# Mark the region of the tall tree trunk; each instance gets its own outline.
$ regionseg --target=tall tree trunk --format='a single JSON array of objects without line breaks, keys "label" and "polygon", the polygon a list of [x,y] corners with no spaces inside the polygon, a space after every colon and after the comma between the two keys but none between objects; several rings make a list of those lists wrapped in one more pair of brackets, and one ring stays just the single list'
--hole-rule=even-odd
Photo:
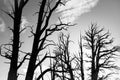
[{"label": "tall tree trunk", "polygon": [[13,48],[11,60],[10,67],[8,75],[8,80],[17,80],[17,69],[18,59],[19,47],[20,33],[19,34],[21,20],[21,14],[22,14],[20,10],[20,12],[18,11],[15,12],[14,26],[13,39],[13,43],[12,50]]},{"label": "tall tree trunk", "polygon": [[82,38],[80,34],[80,45],[79,43],[80,51],[81,51],[79,57],[80,55],[80,61],[81,59],[80,65],[81,63],[81,69],[80,67],[81,71],[81,79],[84,80],[84,71],[83,58],[83,51]]},{"label": "tall tree trunk", "polygon": [[91,80],[95,80],[95,78],[94,78],[96,73],[94,72],[96,72],[95,69],[95,64],[94,59],[92,59],[91,68]]},{"label": "tall tree trunk", "polygon": [[92,75],[94,76],[92,76],[92,80],[97,80],[98,78],[98,71],[96,69]]},{"label": "tall tree trunk", "polygon": [[84,72],[83,61],[83,54],[81,52],[81,79],[84,80]]},{"label": "tall tree trunk", "polygon": [[95,80],[94,77],[95,77],[94,73],[95,75],[95,55],[96,55],[94,51],[94,38],[95,37],[91,36],[91,40],[92,46],[91,45],[92,52],[92,56],[91,69],[91,80]]},{"label": "tall tree trunk", "polygon": [[[33,46],[31,55],[28,67],[28,70],[27,71],[25,80],[33,80],[34,73],[36,61],[37,55],[38,57],[39,49],[38,51],[39,45],[39,40],[42,34],[43,34],[41,30],[41,27],[43,23],[42,18],[43,18],[44,10],[46,2],[46,0],[42,0],[42,2],[39,10],[38,21],[36,32],[34,36]],[[41,47],[44,45],[41,43],[40,46]]]},{"label": "tall tree trunk", "polygon": [[26,75],[26,79],[24,80],[33,80],[33,78],[35,67],[36,60],[38,52],[37,53],[37,48],[36,48],[38,45],[38,41],[35,40],[34,43],[33,49],[30,60],[28,67],[27,74]]}]

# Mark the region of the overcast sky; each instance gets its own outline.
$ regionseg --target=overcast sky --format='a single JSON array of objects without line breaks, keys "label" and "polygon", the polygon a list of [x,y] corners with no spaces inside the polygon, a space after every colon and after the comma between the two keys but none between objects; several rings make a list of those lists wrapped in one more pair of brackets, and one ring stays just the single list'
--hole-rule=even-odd
[{"label": "overcast sky", "polygon": [[[77,42],[79,38],[79,34],[81,30],[82,34],[85,30],[87,30],[91,23],[92,22],[98,23],[98,24],[101,28],[104,27],[105,27],[106,31],[109,30],[112,36],[115,40],[115,45],[120,45],[120,0],[72,0],[67,3],[66,2],[66,6],[58,6],[60,7],[56,10],[55,14],[59,14],[59,15],[62,20],[62,21],[67,22],[77,23],[77,25],[68,29],[68,34],[69,32],[71,36],[70,36],[73,41]],[[34,11],[37,11],[38,9],[38,3],[36,3],[40,0],[30,0],[29,4],[25,7],[22,19],[22,22],[21,27],[23,27],[26,25],[35,25],[36,21],[36,16],[33,16]],[[10,18],[2,12],[0,10],[0,44],[8,42],[10,38],[11,37],[8,37],[12,35],[10,31],[6,28],[9,26],[12,26],[12,22]],[[5,59],[0,57],[0,80],[6,80],[7,76],[7,73],[9,65],[4,63],[6,61]],[[4,9],[9,11],[10,9],[8,0],[0,0],[0,9]],[[30,42],[29,40],[28,42],[26,36],[25,38],[24,36],[25,42],[26,40],[28,45]],[[53,22],[55,22],[56,19],[55,18],[54,20],[55,16],[52,17],[54,18],[50,20]],[[27,33],[23,33],[24,35],[28,35],[29,33],[25,32]],[[72,48],[74,51],[75,47],[76,46],[71,46],[74,48]],[[11,1],[13,0],[9,0]],[[75,44],[77,44],[76,42]],[[26,47],[28,47],[27,45]]]}]

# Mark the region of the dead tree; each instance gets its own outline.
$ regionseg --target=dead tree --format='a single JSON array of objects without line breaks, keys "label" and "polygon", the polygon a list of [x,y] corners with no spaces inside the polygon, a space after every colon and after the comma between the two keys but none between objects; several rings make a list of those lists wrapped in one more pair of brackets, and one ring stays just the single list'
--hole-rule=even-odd
[{"label": "dead tree", "polygon": [[[62,4],[62,0],[41,0],[39,9],[38,14],[38,19],[37,23],[38,22],[36,27],[36,31],[35,32],[31,31],[34,37],[32,49],[31,56],[30,58],[28,67],[25,80],[32,80],[33,78],[34,72],[36,68],[40,65],[41,65],[41,63],[45,60],[41,59],[41,60],[43,60],[37,63],[36,64],[38,54],[48,46],[52,44],[46,44],[47,41],[51,41],[47,39],[50,35],[52,35],[55,31],[59,31],[66,28],[65,27],[65,26],[69,26],[69,24],[63,23],[62,22],[59,18],[60,22],[61,23],[55,24],[53,26],[53,23],[50,27],[50,22],[49,24],[52,15],[59,5]],[[38,76],[37,80],[39,80],[42,76],[49,71],[51,71],[51,69],[47,69],[44,71]]]},{"label": "dead tree", "polygon": [[[74,77],[73,71],[74,69],[72,67],[72,62],[73,58],[71,58],[69,50],[69,42],[70,44],[69,36],[67,36],[62,33],[61,34],[59,37],[59,43],[55,51],[55,55],[59,55],[60,56],[56,57],[57,59],[55,60],[59,63],[56,64],[58,69],[61,69],[62,71],[61,75],[58,74],[57,77],[58,75],[61,79],[62,80],[75,80]],[[69,74],[69,78],[68,76]]]},{"label": "dead tree", "polygon": [[86,31],[84,39],[86,40],[86,44],[85,45],[87,49],[91,50],[91,55],[87,55],[87,57],[91,59],[91,61],[87,61],[91,63],[91,67],[89,68],[91,71],[91,80],[97,80],[99,79],[99,75],[98,75],[101,70],[110,69],[118,69],[118,68],[114,63],[114,59],[116,55],[115,53],[117,50],[117,48],[112,46],[111,44],[113,43],[113,39],[111,38],[110,37],[110,33],[108,32],[105,33],[104,30],[104,28],[100,29],[98,28],[97,24],[91,24],[91,26],[87,32]]},{"label": "dead tree", "polygon": [[[38,54],[48,46],[51,45],[53,45],[53,43],[47,44],[47,42],[52,42],[52,40],[48,40],[48,37],[52,35],[55,31],[66,30],[66,27],[71,25],[68,23],[62,23],[62,22],[59,17],[59,20],[58,18],[59,23],[53,24],[51,23],[50,25],[50,20],[52,16],[52,15],[60,4],[64,5],[64,3],[62,3],[62,0],[41,0],[39,10],[39,11],[35,13],[38,14],[38,17],[36,29],[35,33],[32,27],[30,27],[31,29],[32,36],[34,36],[33,40],[32,51],[33,52],[27,53],[25,52],[20,50],[21,45],[22,47],[22,42],[20,40],[21,35],[20,34],[27,28],[22,29],[22,30],[20,29],[21,21],[23,10],[25,6],[29,1],[30,0],[13,0],[14,4],[12,6],[12,12],[8,13],[10,12],[3,11],[6,13],[13,19],[13,28],[9,28],[13,33],[12,43],[8,44],[4,44],[12,46],[12,50],[10,46],[10,48],[4,48],[8,51],[4,53],[1,53],[1,56],[6,57],[8,59],[10,59],[10,67],[8,75],[8,80],[17,80],[18,74],[17,72],[18,70],[22,65],[25,61],[27,59],[29,60],[29,63],[26,75],[25,80],[33,80],[34,72],[38,66],[40,66],[43,61],[47,58],[51,58],[51,57],[46,55],[38,62],[37,63],[37,58]],[[50,68],[48,69],[47,69],[40,74],[37,79],[38,80],[42,78],[46,72],[50,71],[54,71]],[[23,53],[25,53],[25,55],[21,61],[18,61],[19,54],[20,52]],[[27,58],[28,55],[31,57]]]},{"label": "dead tree", "polygon": [[79,80],[80,76],[79,78],[80,75],[81,76],[81,80],[85,80],[84,69],[84,61],[83,54],[84,56],[83,47],[82,36],[80,35],[79,47],[80,51],[79,50],[77,57],[75,54],[75,60],[76,58],[75,62],[76,60],[76,67],[77,71],[79,71],[81,72],[77,74],[79,75],[78,78]]},{"label": "dead tree", "polygon": [[28,2],[30,0],[23,0],[17,1],[19,0],[14,0],[13,3],[15,3],[11,6],[12,10],[13,11],[8,12],[3,10],[8,16],[9,14],[9,17],[11,17],[13,21],[13,28],[9,27],[9,28],[12,32],[13,34],[12,43],[3,45],[6,46],[6,45],[11,47],[13,48],[6,48],[8,47],[5,48],[7,51],[3,53],[1,53],[1,57],[2,56],[10,60],[10,68],[8,74],[8,80],[17,80],[18,73],[17,72],[18,69],[21,65],[22,64],[18,65],[18,61],[19,49],[21,47],[20,36],[21,32],[25,29],[21,30],[20,27],[22,15],[23,10],[25,6]]}]

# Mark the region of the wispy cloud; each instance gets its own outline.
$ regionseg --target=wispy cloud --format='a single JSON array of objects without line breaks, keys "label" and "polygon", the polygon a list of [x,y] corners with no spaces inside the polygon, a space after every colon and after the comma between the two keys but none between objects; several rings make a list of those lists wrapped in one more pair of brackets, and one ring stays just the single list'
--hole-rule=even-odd
[{"label": "wispy cloud", "polygon": [[3,32],[5,31],[5,23],[3,19],[1,17],[0,20],[0,31]]},{"label": "wispy cloud", "polygon": [[[22,16],[21,21],[21,26],[20,24],[21,30],[25,28],[29,25],[29,22],[26,17]],[[26,30],[26,29],[22,32],[24,33]]]},{"label": "wispy cloud", "polygon": [[21,22],[21,27],[22,29],[26,27],[29,23],[26,17],[22,17]]},{"label": "wispy cloud", "polygon": [[61,18],[63,22],[73,22],[80,16],[85,13],[90,11],[91,9],[92,8],[97,4],[98,0],[62,0],[66,2],[65,7],[64,5],[60,5],[57,10],[58,14],[59,12],[61,16],[60,18]]}]

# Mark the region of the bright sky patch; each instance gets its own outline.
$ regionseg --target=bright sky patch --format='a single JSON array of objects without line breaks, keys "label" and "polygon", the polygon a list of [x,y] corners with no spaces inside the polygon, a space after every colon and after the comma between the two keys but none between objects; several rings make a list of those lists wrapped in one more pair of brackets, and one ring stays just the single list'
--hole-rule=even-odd
[{"label": "bright sky patch", "polygon": [[1,17],[0,19],[0,31],[3,32],[4,32],[5,28],[5,23],[3,19]]},{"label": "bright sky patch", "polygon": [[98,0],[65,0],[66,3],[64,7],[64,5],[60,5],[57,10],[58,14],[59,12],[61,16],[60,18],[61,18],[63,22],[73,22],[80,16],[85,13],[90,11],[91,9],[92,8],[97,4]]}]

